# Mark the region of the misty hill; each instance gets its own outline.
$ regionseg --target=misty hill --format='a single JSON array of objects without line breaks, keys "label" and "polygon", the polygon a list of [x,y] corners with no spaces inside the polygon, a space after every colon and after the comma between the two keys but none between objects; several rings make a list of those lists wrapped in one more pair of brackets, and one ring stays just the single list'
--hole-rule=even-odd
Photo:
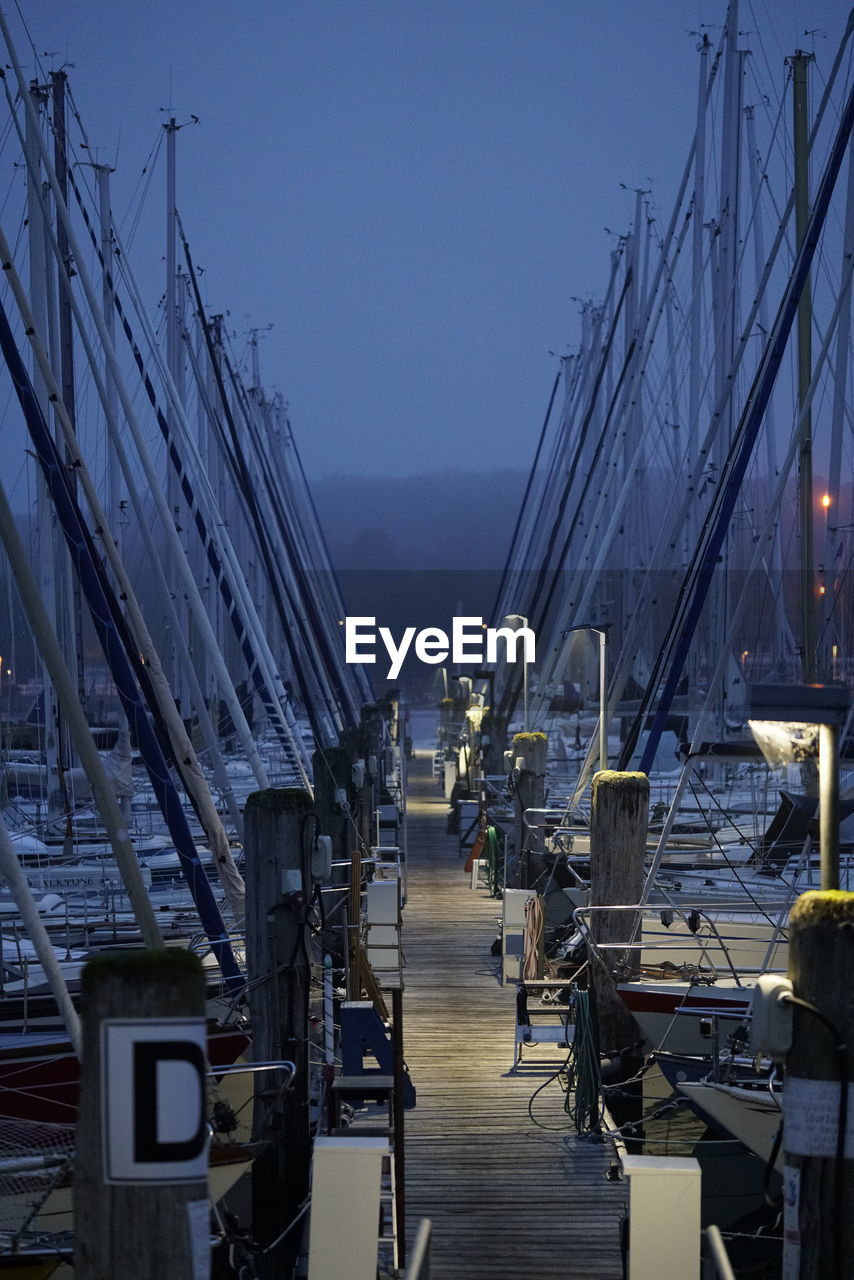
[{"label": "misty hill", "polygon": [[527,478],[522,470],[495,470],[477,474],[448,471],[393,478],[334,474],[312,481],[312,491],[335,567],[341,570],[422,570],[475,569],[500,571],[503,567]]},{"label": "misty hill", "polygon": [[[492,617],[499,582],[527,480],[524,472],[505,470],[475,474],[447,471],[400,478],[333,475],[314,481],[312,491],[349,615],[374,617],[399,637],[406,627],[439,627],[449,632],[453,616]],[[439,669],[425,666],[409,656],[398,682],[409,686],[410,696],[441,696]],[[376,690],[384,689],[387,662],[383,651],[369,673]]]}]

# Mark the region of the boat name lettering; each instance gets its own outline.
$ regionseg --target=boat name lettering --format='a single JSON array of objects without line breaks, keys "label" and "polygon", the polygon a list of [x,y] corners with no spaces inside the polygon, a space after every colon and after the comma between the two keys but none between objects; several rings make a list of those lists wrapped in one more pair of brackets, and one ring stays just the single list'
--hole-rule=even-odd
[{"label": "boat name lettering", "polygon": [[469,616],[453,617],[450,639],[446,630],[436,627],[427,627],[417,631],[415,627],[406,627],[398,643],[389,628],[383,626],[375,630],[376,617],[356,616],[344,618],[345,640],[345,659],[348,664],[375,664],[378,634],[391,661],[386,679],[396,679],[411,647],[418,659],[426,664],[437,665],[450,659],[453,664],[474,664],[498,662],[499,640],[504,642],[504,657],[507,662],[516,662],[521,640],[521,661],[527,664],[535,662],[536,640],[534,632],[530,627],[487,627],[481,617]]}]

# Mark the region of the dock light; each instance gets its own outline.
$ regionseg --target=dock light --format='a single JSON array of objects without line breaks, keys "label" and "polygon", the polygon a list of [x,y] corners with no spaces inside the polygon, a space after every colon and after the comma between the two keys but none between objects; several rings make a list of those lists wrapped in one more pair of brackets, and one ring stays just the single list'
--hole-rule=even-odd
[{"label": "dock light", "polygon": [[839,888],[839,730],[846,720],[849,704],[848,689],[842,684],[783,685],[761,684],[748,687],[748,724],[768,764],[772,767],[817,757],[819,773],[819,825],[821,886],[825,891]]},{"label": "dock light", "polygon": [[572,626],[563,632],[563,636],[582,631],[595,633],[598,637],[599,679],[599,768],[601,772],[608,768],[607,731],[607,647],[608,633],[613,623],[603,624],[580,624]]}]

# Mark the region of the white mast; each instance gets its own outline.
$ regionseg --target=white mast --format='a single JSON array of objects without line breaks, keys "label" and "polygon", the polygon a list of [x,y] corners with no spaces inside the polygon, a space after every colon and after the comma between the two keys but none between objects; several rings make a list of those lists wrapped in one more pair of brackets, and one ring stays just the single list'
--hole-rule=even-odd
[{"label": "white mast", "polygon": [[[46,236],[47,224],[41,191],[39,155],[43,143],[39,129],[39,114],[47,93],[34,83],[28,92],[22,87],[23,100],[29,107],[24,143],[27,165],[27,194],[28,244],[31,304],[35,322],[43,333],[48,333]],[[39,567],[39,586],[54,632],[57,625],[57,589],[54,568],[57,560],[52,511],[41,469],[37,464],[37,547],[35,561]],[[44,733],[49,798],[62,786],[58,734],[58,712],[54,691],[44,664],[42,670]],[[34,369],[33,388],[47,419],[47,399],[43,377]]]}]

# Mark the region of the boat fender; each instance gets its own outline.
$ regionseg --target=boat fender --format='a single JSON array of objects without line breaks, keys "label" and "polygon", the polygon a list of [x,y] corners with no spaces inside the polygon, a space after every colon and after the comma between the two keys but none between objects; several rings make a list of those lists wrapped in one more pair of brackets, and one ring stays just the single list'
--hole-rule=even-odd
[{"label": "boat fender", "polygon": [[600,1078],[603,1084],[616,1082],[619,1077],[621,1072],[621,1061],[620,1056],[601,1058],[599,1067]]},{"label": "boat fender", "polygon": [[600,1059],[600,1078],[603,1084],[619,1082],[623,1082],[637,1074],[642,1049],[644,1045],[644,1040],[639,1040],[616,1053]]}]

